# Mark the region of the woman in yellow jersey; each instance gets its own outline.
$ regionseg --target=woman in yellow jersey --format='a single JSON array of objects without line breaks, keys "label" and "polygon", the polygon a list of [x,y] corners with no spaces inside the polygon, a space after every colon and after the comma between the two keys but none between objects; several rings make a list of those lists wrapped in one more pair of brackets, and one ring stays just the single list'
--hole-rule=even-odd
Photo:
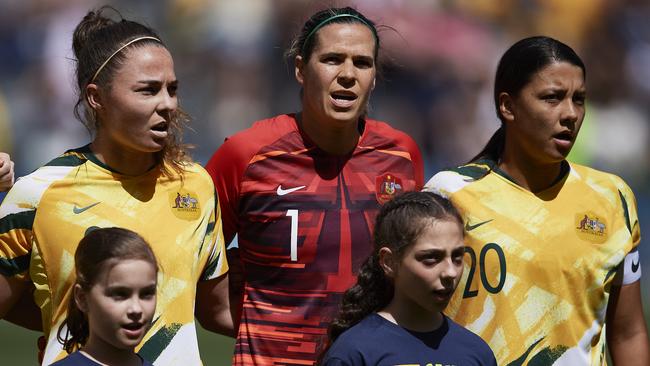
[{"label": "woman in yellow jersey", "polygon": [[467,240],[465,275],[446,312],[451,318],[480,335],[493,349],[500,365],[603,365],[606,346],[617,365],[650,365],[650,354],[640,295],[640,268],[638,250],[640,236],[635,201],[632,191],[619,177],[566,161],[585,116],[586,74],[584,63],[569,46],[548,37],[530,37],[517,42],[505,52],[497,68],[494,91],[496,111],[502,125],[485,147],[469,164],[436,174],[424,188],[445,195],[458,207],[466,222]]},{"label": "woman in yellow jersey", "polygon": [[143,358],[157,365],[200,364],[194,318],[195,308],[200,319],[223,320],[222,326],[233,327],[225,299],[218,297],[227,270],[218,207],[211,178],[199,165],[192,163],[181,140],[181,134],[186,118],[178,108],[177,91],[178,84],[171,55],[159,36],[151,29],[141,24],[111,15],[110,8],[88,13],[76,27],[73,38],[79,96],[75,113],[93,134],[92,142],[84,147],[70,150],[17,182],[7,195],[0,208],[0,318],[5,316],[30,282],[36,287],[33,297],[40,310],[46,342],[43,364],[49,364],[65,355],[56,338],[57,330],[66,317],[66,307],[75,280],[73,258],[77,244],[85,234],[97,228],[120,227],[135,231],[151,244],[161,268],[158,284],[158,302],[152,326],[136,350]]}]

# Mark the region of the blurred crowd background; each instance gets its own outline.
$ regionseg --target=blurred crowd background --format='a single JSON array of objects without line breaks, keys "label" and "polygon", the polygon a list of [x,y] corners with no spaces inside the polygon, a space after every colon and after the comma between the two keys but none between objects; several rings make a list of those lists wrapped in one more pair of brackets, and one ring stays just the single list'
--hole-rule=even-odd
[{"label": "blurred crowd background", "polygon": [[[293,63],[282,55],[309,15],[328,6],[353,6],[380,25],[382,72],[371,100],[370,115],[403,130],[415,138],[423,152],[427,178],[440,169],[462,163],[478,152],[498,126],[492,99],[493,74],[499,58],[506,48],[521,37],[544,34],[570,44],[587,63],[588,113],[571,160],[623,176],[637,194],[642,233],[650,233],[650,22],[650,2],[646,0],[369,0],[348,1],[264,0],[160,0],[156,1],[36,0],[0,0],[0,151],[9,152],[15,160],[17,176],[25,175],[70,147],[85,145],[90,135],[72,115],[76,100],[71,37],[73,28],[90,8],[106,4],[114,6],[127,18],[144,22],[156,28],[174,56],[181,106],[193,117],[192,130],[186,133],[186,141],[194,144],[193,158],[204,164],[226,136],[249,126],[255,120],[300,109],[299,88],[294,78]],[[642,262],[650,272],[650,250],[646,241],[641,247]],[[650,309],[650,279],[642,283],[646,310]]]}]

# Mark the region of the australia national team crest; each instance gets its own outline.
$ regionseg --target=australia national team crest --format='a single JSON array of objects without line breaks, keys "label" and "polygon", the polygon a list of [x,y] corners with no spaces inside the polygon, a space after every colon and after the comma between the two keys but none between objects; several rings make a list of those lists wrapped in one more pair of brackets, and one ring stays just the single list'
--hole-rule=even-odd
[{"label": "australia national team crest", "polygon": [[170,208],[176,217],[186,220],[193,220],[200,217],[200,204],[197,193],[181,189],[169,193],[169,200]]},{"label": "australia national team crest", "polygon": [[376,177],[376,197],[379,203],[383,204],[393,198],[397,194],[403,190],[402,182],[400,178],[390,173],[387,173]]},{"label": "australia national team crest", "polygon": [[608,226],[604,219],[600,218],[596,215],[591,213],[582,213],[576,215],[575,224],[576,231],[581,238],[598,243],[602,243],[606,241],[608,232]]}]

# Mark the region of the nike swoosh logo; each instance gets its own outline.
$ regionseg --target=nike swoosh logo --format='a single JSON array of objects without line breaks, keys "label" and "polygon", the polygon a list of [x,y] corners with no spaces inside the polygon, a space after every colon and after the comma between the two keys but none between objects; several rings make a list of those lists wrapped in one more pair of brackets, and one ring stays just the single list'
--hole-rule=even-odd
[{"label": "nike swoosh logo", "polygon": [[492,221],[493,221],[493,219],[489,219],[491,220],[488,220],[471,225],[468,223],[466,223],[465,228],[466,231],[471,231],[479,227]]},{"label": "nike swoosh logo", "polygon": [[282,189],[282,187],[280,184],[277,188],[276,192],[278,196],[281,196],[286,195],[304,188],[306,187],[305,185],[297,187],[286,189]]},{"label": "nike swoosh logo", "polygon": [[80,208],[77,207],[75,203],[75,205],[73,208],[73,212],[74,214],[78,214],[82,213],[87,210],[97,205],[102,202],[96,202],[96,203]]},{"label": "nike swoosh logo", "polygon": [[640,260],[638,259],[636,263],[632,262],[631,266],[632,272],[636,273],[638,271],[640,264]]}]

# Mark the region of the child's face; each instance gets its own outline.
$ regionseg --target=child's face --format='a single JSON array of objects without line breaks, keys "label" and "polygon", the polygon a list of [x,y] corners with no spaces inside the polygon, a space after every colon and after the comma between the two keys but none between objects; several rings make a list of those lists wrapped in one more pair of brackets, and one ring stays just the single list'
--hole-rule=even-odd
[{"label": "child's face", "polygon": [[87,315],[90,332],[88,342],[101,343],[120,349],[132,349],[140,342],[149,328],[156,306],[156,281],[157,275],[155,267],[151,263],[138,259],[121,260],[114,266],[104,266],[103,271],[99,276],[98,281],[88,292],[80,291],[77,300],[77,304]]},{"label": "child's face", "polygon": [[405,248],[394,273],[395,293],[395,300],[400,301],[407,306],[414,306],[433,313],[442,311],[447,305],[461,277],[463,270],[464,245],[462,229],[458,222],[447,220],[441,220],[426,226],[415,243]]}]

